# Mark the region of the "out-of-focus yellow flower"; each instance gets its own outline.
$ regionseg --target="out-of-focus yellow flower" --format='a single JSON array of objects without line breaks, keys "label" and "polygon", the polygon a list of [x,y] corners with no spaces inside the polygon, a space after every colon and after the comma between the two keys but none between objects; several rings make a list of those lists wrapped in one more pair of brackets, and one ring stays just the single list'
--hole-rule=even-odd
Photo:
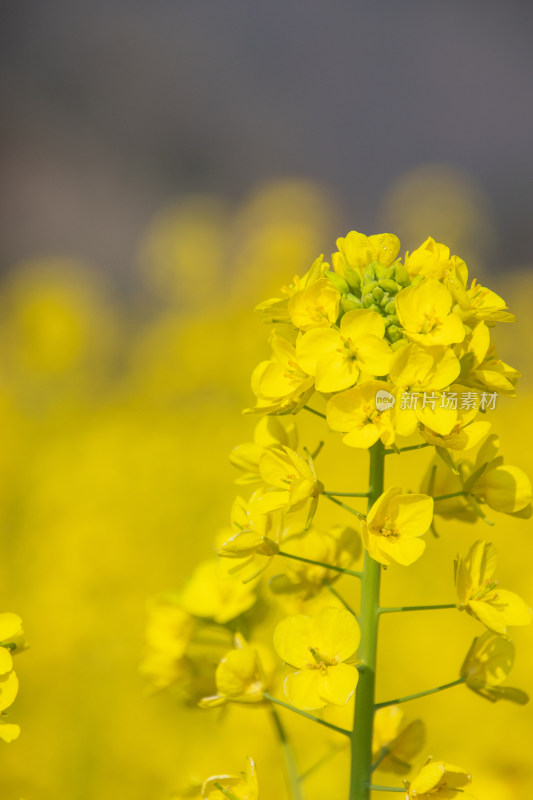
[{"label": "out-of-focus yellow flower", "polygon": [[271,559],[279,551],[279,540],[281,533],[281,519],[273,520],[273,515],[261,513],[261,499],[263,492],[257,489],[247,502],[239,496],[235,499],[232,509],[231,518],[232,528],[221,532],[217,551],[220,556],[232,559],[233,563],[228,571],[233,576],[238,576],[243,580],[247,582],[253,579],[266,569]]},{"label": "out-of-focus yellow flower", "polygon": [[282,323],[286,324],[291,322],[291,315],[289,309],[290,300],[297,294],[303,293],[315,283],[323,278],[324,274],[329,270],[329,264],[323,260],[323,254],[313,261],[311,268],[301,277],[294,276],[293,281],[287,286],[283,286],[281,290],[284,297],[269,298],[256,306],[255,310],[261,314],[263,321],[270,323]]},{"label": "out-of-focus yellow flower", "polygon": [[493,580],[497,558],[495,545],[486,541],[478,540],[473,545],[465,558],[458,557],[455,563],[455,578],[460,610],[465,610],[480,621],[489,629],[500,634],[507,633],[507,625],[528,625],[531,621],[532,611],[522,599],[515,593],[497,588],[497,581]]},{"label": "out-of-focus yellow flower", "polygon": [[[254,760],[248,757],[248,764],[246,772],[241,772],[239,776],[224,774],[210,777],[202,784],[201,795],[204,800],[222,800],[224,797],[237,800],[257,800],[258,794],[258,783]],[[217,787],[222,787],[224,791],[222,791]]]},{"label": "out-of-focus yellow flower", "polygon": [[294,345],[280,335],[273,333],[270,340],[274,357],[270,360],[262,362],[256,367],[252,375],[252,390],[257,398],[257,406],[252,409],[247,409],[247,413],[284,413],[293,412],[304,405],[313,390],[314,380],[303,371],[298,365]]},{"label": "out-of-focus yellow flower", "polygon": [[484,321],[480,321],[464,341],[455,348],[461,361],[461,383],[467,386],[491,392],[499,392],[512,396],[516,394],[515,388],[520,376],[520,372],[499,359],[494,346],[491,341],[489,329]]},{"label": "out-of-focus yellow flower", "polygon": [[333,396],[328,402],[326,412],[328,424],[334,430],[344,432],[343,442],[348,445],[368,449],[379,439],[386,445],[391,444],[394,440],[394,432],[390,407],[383,410],[378,409],[376,403],[376,394],[381,391],[391,395],[395,392],[394,386],[384,381],[377,381],[371,380]]},{"label": "out-of-focus yellow flower", "polygon": [[474,465],[465,464],[464,472],[465,478],[470,472],[470,480],[466,479],[465,485],[478,502],[485,503],[495,510],[505,513],[512,514],[523,511],[531,503],[532,495],[531,483],[527,475],[517,467],[503,464],[503,456],[498,455],[500,447],[499,436],[491,435],[482,446],[479,451]]},{"label": "out-of-focus yellow flower", "polygon": [[299,338],[296,345],[296,355],[299,366],[308,374],[314,376],[316,390],[327,393],[340,391],[353,385],[357,380],[361,372],[370,375],[382,376],[388,374],[392,353],[389,344],[384,340],[385,328],[384,318],[372,310],[360,309],[350,311],[343,316],[340,323],[340,330],[317,328],[309,331]]},{"label": "out-of-focus yellow flower", "polygon": [[400,240],[393,234],[384,233],[368,236],[355,231],[350,231],[347,236],[338,238],[336,242],[338,252],[333,254],[332,259],[335,272],[349,281],[346,274],[346,266],[362,273],[369,264],[376,262],[386,267],[390,266],[397,257],[400,247]]},{"label": "out-of-focus yellow flower", "polygon": [[203,698],[200,702],[200,706],[206,708],[218,707],[228,702],[233,702],[249,704],[262,702],[265,688],[265,681],[257,650],[248,644],[242,635],[237,633],[234,640],[234,649],[228,652],[222,659],[217,667],[215,677],[217,694],[211,697]]},{"label": "out-of-focus yellow flower", "polygon": [[[290,536],[283,541],[283,551],[302,558],[347,569],[361,554],[361,540],[359,534],[352,527],[337,525],[329,527],[326,531],[319,531],[314,528]],[[287,558],[283,574],[275,575],[270,581],[270,588],[276,594],[300,595],[304,599],[308,599],[318,593],[326,583],[332,583],[340,577],[340,573],[327,569],[326,567]]]},{"label": "out-of-focus yellow flower", "polygon": [[374,763],[379,760],[378,770],[400,774],[407,774],[411,767],[411,760],[423,747],[425,739],[425,731],[423,722],[419,719],[406,724],[405,719],[405,714],[399,706],[390,706],[376,710],[374,718],[372,749]]},{"label": "out-of-focus yellow flower", "polygon": [[[17,695],[19,686],[18,679],[13,669],[12,653],[22,650],[26,646],[21,618],[16,614],[5,612],[0,614],[0,712],[4,712],[14,701]],[[7,743],[17,739],[20,733],[20,728],[17,724],[6,723],[0,719],[0,739]]]},{"label": "out-of-focus yellow flower", "polygon": [[431,800],[437,795],[439,800],[474,800],[473,796],[463,789],[471,783],[471,775],[463,768],[440,761],[433,761],[429,760],[421,769],[412,782],[405,782],[407,792],[406,796],[407,800]]},{"label": "out-of-focus yellow flower", "polygon": [[294,450],[298,444],[298,434],[294,418],[288,414],[287,416],[265,416],[257,424],[254,431],[253,442],[245,443],[235,446],[229,456],[230,463],[244,473],[236,479],[235,483],[244,485],[262,482],[259,467],[259,459],[267,447],[286,446]]},{"label": "out-of-focus yellow flower", "polygon": [[360,640],[359,626],[353,615],[345,609],[327,608],[312,617],[304,615],[295,615],[282,620],[277,626],[274,633],[274,646],[279,656],[297,671],[288,675],[284,682],[284,691],[289,700],[298,708],[310,710],[323,708],[329,703],[345,705],[354,693],[358,680],[358,672],[353,663],[345,663],[353,659]]},{"label": "out-of-focus yellow flower", "polygon": [[448,345],[463,341],[465,334],[465,329],[460,317],[452,311],[453,300],[449,291],[435,278],[426,278],[417,285],[404,288],[396,297],[396,310],[400,323],[406,334],[412,340],[425,346]]},{"label": "out-of-focus yellow flower", "polygon": [[529,701],[528,695],[520,689],[501,685],[511,671],[514,661],[514,645],[509,639],[487,630],[484,634],[474,640],[461,669],[461,676],[469,688],[492,702],[500,700],[508,700],[523,705]]},{"label": "out-of-focus yellow flower", "polygon": [[464,494],[458,494],[464,489],[459,473],[460,465],[454,473],[449,466],[437,455],[430,464],[420,486],[422,492],[431,496],[458,495],[444,500],[434,501],[434,515],[447,519],[458,519],[468,522],[474,522],[479,519],[479,515],[468,502]]},{"label": "out-of-focus yellow flower", "polygon": [[298,328],[305,331],[318,327],[327,327],[336,322],[339,312],[341,294],[328,279],[322,278],[301,291],[296,293],[291,298],[288,305],[291,322]]},{"label": "out-of-focus yellow flower", "polygon": [[200,563],[186,585],[181,596],[181,602],[184,609],[191,614],[198,617],[211,619],[220,624],[224,624],[237,617],[252,608],[257,599],[253,584],[244,583],[239,579],[223,574],[219,560],[213,559]]},{"label": "out-of-focus yellow flower", "polygon": [[433,499],[427,495],[403,494],[400,488],[392,487],[379,497],[372,506],[362,527],[363,542],[371,557],[382,564],[389,565],[394,562],[408,566],[421,556],[425,548],[425,542],[419,538],[430,528],[433,515]]},{"label": "out-of-focus yellow flower", "polygon": [[283,509],[294,511],[301,509],[309,502],[307,525],[312,521],[317,506],[319,495],[325,490],[323,485],[317,478],[311,456],[304,458],[288,447],[269,448],[261,457],[259,463],[260,472],[264,482],[269,488],[261,495],[257,502],[257,506],[260,512],[264,514]]}]

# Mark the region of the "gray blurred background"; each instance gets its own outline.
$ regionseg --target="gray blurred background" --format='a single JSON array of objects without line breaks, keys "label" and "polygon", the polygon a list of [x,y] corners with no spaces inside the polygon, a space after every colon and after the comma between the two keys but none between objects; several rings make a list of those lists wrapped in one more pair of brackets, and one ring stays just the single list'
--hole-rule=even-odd
[{"label": "gray blurred background", "polygon": [[119,285],[127,287],[141,229],[164,204],[191,191],[215,191],[237,202],[260,180],[282,176],[303,177],[327,185],[340,200],[339,235],[351,227],[370,233],[377,228],[382,194],[393,181],[419,164],[448,164],[469,176],[487,201],[495,228],[486,255],[490,269],[527,264],[533,249],[531,144],[533,139],[532,64],[533,3],[516,1],[422,2],[414,0],[375,2],[269,0],[268,4],[227,0],[129,0],[94,0],[90,3],[25,0],[4,5],[0,30],[2,85],[0,266],[6,271],[21,260],[48,253],[79,256],[114,276]]}]

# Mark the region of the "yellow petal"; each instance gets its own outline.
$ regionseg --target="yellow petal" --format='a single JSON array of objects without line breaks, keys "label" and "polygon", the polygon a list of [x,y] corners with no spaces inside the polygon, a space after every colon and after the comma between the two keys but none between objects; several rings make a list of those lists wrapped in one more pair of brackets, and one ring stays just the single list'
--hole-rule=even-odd
[{"label": "yellow petal", "polygon": [[0,641],[10,641],[15,638],[23,635],[22,622],[21,618],[17,615],[9,612],[0,613]]},{"label": "yellow petal", "polygon": [[326,359],[330,358],[338,351],[342,351],[344,346],[339,332],[332,328],[324,329],[317,328],[307,331],[304,335],[299,337],[296,344],[296,358],[299,366],[309,375],[315,375],[318,362],[322,359]]},{"label": "yellow petal", "polygon": [[0,677],[0,712],[3,711],[13,703],[18,693],[18,680],[16,674],[12,671]]},{"label": "yellow petal", "polygon": [[328,666],[324,674],[319,670],[319,677],[316,681],[316,686],[319,696],[327,703],[331,703],[341,706],[346,705],[352,696],[356,688],[359,676],[356,667],[343,663],[332,666]]},{"label": "yellow petal", "polygon": [[370,375],[381,376],[387,375],[393,354],[387,342],[380,338],[370,335],[366,335],[360,338],[356,346],[357,360],[359,366],[362,371]]},{"label": "yellow petal", "polygon": [[404,566],[407,566],[413,563],[421,556],[425,548],[426,544],[423,540],[418,538],[410,539],[404,539],[402,538],[396,539],[380,537],[378,546],[384,558],[389,558],[388,563],[394,561]]},{"label": "yellow petal", "polygon": [[316,669],[303,669],[287,676],[284,682],[283,687],[285,695],[294,706],[303,710],[314,710],[323,708],[327,705],[327,701],[322,698],[318,691],[317,685],[320,675],[320,671]]},{"label": "yellow petal", "polygon": [[13,669],[13,661],[12,656],[9,650],[4,647],[0,647],[0,675],[4,675],[9,672]]},{"label": "yellow petal", "polygon": [[354,654],[359,644],[360,638],[360,629],[355,617],[345,609],[333,608],[327,608],[311,619],[310,626],[313,646],[317,648],[320,654],[326,657],[328,661],[334,661],[339,662],[344,661]]},{"label": "yellow petal", "polygon": [[333,351],[330,356],[323,358],[318,362],[315,375],[315,384],[317,391],[328,393],[341,391],[350,387],[357,381],[360,371],[358,363],[355,359],[355,355],[350,351],[344,349],[341,351]]},{"label": "yellow petal", "polygon": [[274,646],[281,659],[286,663],[299,668],[305,668],[313,659],[310,648],[315,647],[310,626],[310,617],[303,615],[295,615],[284,619],[279,622],[274,632]]},{"label": "yellow petal", "polygon": [[342,317],[340,325],[341,337],[349,339],[352,343],[356,345],[359,338],[365,335],[372,335],[382,339],[385,333],[385,325],[383,317],[376,312],[368,309],[351,310]]},{"label": "yellow petal", "polygon": [[0,724],[0,739],[7,743],[9,743],[15,740],[19,737],[20,733],[20,727],[15,724]]},{"label": "yellow petal", "polygon": [[402,538],[405,537],[410,538],[422,535],[430,528],[433,517],[433,499],[426,495],[407,494],[398,496],[396,501],[398,508],[396,520],[396,525]]}]

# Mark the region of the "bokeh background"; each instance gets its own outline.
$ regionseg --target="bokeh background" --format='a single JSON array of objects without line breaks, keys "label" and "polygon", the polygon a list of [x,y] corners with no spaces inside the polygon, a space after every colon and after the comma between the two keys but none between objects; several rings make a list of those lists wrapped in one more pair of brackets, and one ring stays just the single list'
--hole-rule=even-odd
[{"label": "bokeh background", "polygon": [[[181,708],[167,695],[146,696],[139,672],[148,600],[159,592],[179,590],[199,559],[211,555],[213,535],[226,521],[234,490],[227,453],[236,442],[249,440],[254,423],[239,412],[250,403],[249,373],[266,352],[265,333],[252,308],[351,230],[396,232],[408,249],[432,235],[466,259],[473,274],[504,296],[519,321],[496,332],[502,357],[524,372],[518,399],[502,399],[492,417],[508,461],[532,473],[532,174],[530,153],[533,128],[531,31],[533,8],[528,2],[367,3],[273,0],[269,3],[96,0],[92,3],[31,0],[4,8],[0,30],[1,105],[0,266],[0,561],[2,609],[22,614],[31,647],[16,663],[22,689],[9,717],[24,728],[18,742],[2,748],[0,794],[7,800],[165,799],[195,774],[238,770],[252,749],[264,778],[264,797],[284,796],[271,733],[260,715],[232,712],[225,717]],[[529,800],[533,794],[533,710],[490,704],[460,689],[413,704],[410,714],[424,713],[429,729],[425,753],[471,768],[480,800]],[[410,621],[384,620],[381,690],[383,698],[450,680],[479,627],[470,618],[410,616]],[[385,590],[391,600],[449,602],[452,574],[441,566],[486,531],[447,523],[423,560],[406,571],[392,571]],[[501,583],[533,600],[531,524],[501,516],[489,534],[499,547]],[[533,692],[533,640],[530,630],[517,630],[518,656],[512,683]],[[308,797],[344,796],[338,767],[318,773]],[[332,437],[322,456],[321,469],[341,476],[340,450]],[[321,750],[315,731],[288,719],[305,751]],[[406,457],[415,489],[429,458],[423,452]],[[322,436],[312,419],[303,425],[311,443]],[[404,481],[406,472],[397,464],[389,477]]]}]

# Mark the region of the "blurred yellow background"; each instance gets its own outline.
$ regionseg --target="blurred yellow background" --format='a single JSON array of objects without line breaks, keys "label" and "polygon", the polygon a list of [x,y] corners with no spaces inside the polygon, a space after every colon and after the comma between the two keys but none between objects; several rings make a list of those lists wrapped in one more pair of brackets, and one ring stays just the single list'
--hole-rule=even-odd
[{"label": "blurred yellow background", "polygon": [[[144,301],[119,297],[93,266],[49,255],[14,266],[0,288],[0,508],[2,609],[22,615],[31,648],[15,662],[21,688],[9,719],[22,725],[20,740],[2,747],[1,799],[161,800],[185,785],[190,777],[242,770],[246,754],[256,757],[262,798],[283,797],[286,790],[266,711],[230,708],[225,714],[183,708],[168,694],[147,695],[140,673],[148,601],[162,592],[179,590],[197,562],[213,553],[213,536],[226,523],[235,489],[227,455],[234,444],[250,440],[255,420],[240,414],[251,402],[249,379],[253,367],[267,353],[267,330],[253,313],[253,306],[306,269],[319,252],[329,257],[338,235],[339,203],[324,186],[289,178],[259,185],[239,206],[211,195],[192,195],[162,209],[142,235],[136,267]],[[395,181],[382,199],[380,228],[399,234],[405,251],[432,235],[468,262],[471,273],[504,297],[518,321],[495,332],[501,357],[524,373],[516,399],[501,397],[491,418],[507,461],[533,475],[531,354],[533,349],[532,278],[529,264],[493,276],[483,273],[484,258],[496,244],[489,202],[468,176],[455,169],[427,164]],[[533,706],[493,705],[460,686],[409,705],[409,718],[422,714],[428,731],[423,757],[430,755],[466,766],[474,776],[473,791],[483,800],[529,800],[533,795]],[[387,603],[453,602],[453,557],[479,537],[489,537],[498,546],[500,581],[533,604],[531,523],[493,513],[494,529],[440,521],[440,540],[428,538],[427,554],[410,568],[391,568],[384,577],[384,598]],[[467,615],[434,612],[388,616],[381,627],[378,693],[382,700],[453,680],[479,626]],[[347,451],[319,419],[298,417],[303,442],[327,441],[318,466],[331,483],[343,489],[348,469],[365,476],[367,455]],[[308,782],[308,799],[345,796],[346,762],[342,753]],[[389,460],[387,478],[416,490],[431,457],[425,450]],[[514,632],[518,655],[510,683],[533,693],[533,634],[528,628]],[[333,741],[304,720],[286,718],[307,767]],[[321,508],[318,522],[343,520],[342,513]],[[344,577],[340,585],[354,599],[357,588]]]}]

